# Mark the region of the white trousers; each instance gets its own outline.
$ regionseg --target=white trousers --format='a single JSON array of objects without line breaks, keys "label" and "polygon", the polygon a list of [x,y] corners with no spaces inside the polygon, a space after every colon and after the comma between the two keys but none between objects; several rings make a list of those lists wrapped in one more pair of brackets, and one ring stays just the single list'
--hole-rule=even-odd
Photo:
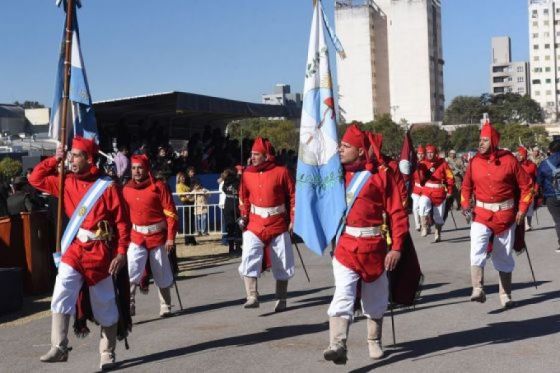
[{"label": "white trousers", "polygon": [[418,207],[420,216],[428,216],[433,208],[433,220],[435,224],[439,225],[443,225],[444,223],[443,217],[444,215],[446,204],[445,199],[441,204],[437,206],[433,206],[431,201],[429,197],[422,195],[418,201]]},{"label": "white trousers", "polygon": [[152,275],[156,286],[160,288],[167,288],[171,286],[173,282],[173,275],[168,255],[163,245],[149,251],[144,247],[131,242],[127,252],[129,277],[131,283],[139,284],[149,255]]},{"label": "white trousers", "polygon": [[421,195],[416,194],[412,193],[414,194],[411,194],[412,204],[412,213],[414,218],[415,228],[418,229],[420,228],[419,209],[419,205],[418,204],[420,196]]},{"label": "white trousers", "polygon": [[[361,279],[359,274],[346,267],[335,259],[333,261],[333,270],[335,281],[335,292],[327,313],[331,317],[341,317],[351,321],[353,317],[357,285]],[[367,317],[373,319],[377,319],[382,318],[387,309],[389,293],[387,274],[384,272],[379,278],[372,282],[362,282],[361,293],[361,298],[363,314]]]},{"label": "white trousers", "polygon": [[[61,262],[59,266],[51,303],[51,312],[56,313],[74,315],[76,311],[75,308],[78,296],[84,280],[82,275],[68,264]],[[110,275],[93,286],[89,286],[89,293],[92,310],[95,319],[102,327],[108,327],[114,324],[118,321],[118,309],[116,303],[114,285]]]},{"label": "white trousers", "polygon": [[[272,272],[275,280],[286,281],[294,276],[295,270],[293,251],[289,233],[285,232],[273,238],[270,244],[271,250],[270,250],[272,266]],[[253,232],[246,230],[243,234],[243,246],[241,263],[238,270],[241,276],[250,277],[260,277],[262,266],[264,244]]]},{"label": "white trousers", "polygon": [[[493,249],[491,255],[494,268],[499,271],[509,273],[514,270],[515,262],[513,256],[513,249],[515,237],[515,232],[516,224],[514,223],[510,228],[500,234],[495,236],[493,242]],[[470,256],[471,262],[471,266],[475,266],[484,267],[487,257],[487,246],[492,233],[491,229],[483,224],[476,222],[472,222],[471,227],[471,252]]]}]

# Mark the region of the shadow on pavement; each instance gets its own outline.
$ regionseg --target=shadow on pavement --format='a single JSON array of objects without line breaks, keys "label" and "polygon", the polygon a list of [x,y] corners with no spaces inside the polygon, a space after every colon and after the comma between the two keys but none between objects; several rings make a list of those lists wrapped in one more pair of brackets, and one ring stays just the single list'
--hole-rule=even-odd
[{"label": "shadow on pavement", "polygon": [[[560,290],[558,291],[553,291],[536,295],[531,298],[516,300],[514,297],[514,308],[516,309],[524,306],[536,304],[541,303],[545,301],[558,298],[560,295]],[[494,310],[487,313],[490,314],[500,314],[509,310],[501,308]],[[514,292],[512,296],[515,296]]]},{"label": "shadow on pavement", "polygon": [[23,302],[22,308],[19,310],[11,313],[5,314],[0,316],[0,325],[28,316],[41,312],[46,311],[50,309],[51,302],[50,298],[43,295],[39,295],[41,296],[24,297]]},{"label": "shadow on pavement", "polygon": [[264,331],[250,334],[236,336],[220,339],[210,341],[160,352],[135,358],[125,360],[119,363],[117,368],[129,368],[140,365],[195,353],[211,349],[239,346],[247,346],[295,337],[302,335],[317,333],[328,330],[328,322],[314,324],[307,324],[293,325],[269,328]]},{"label": "shadow on pavement", "polygon": [[[328,295],[326,296],[309,298],[305,299],[295,302],[295,303],[299,303],[306,302],[303,304],[295,305],[290,304],[290,300],[288,297],[288,304],[286,310],[282,312],[282,313],[296,310],[318,306],[323,306],[329,304],[332,298],[332,295]],[[266,317],[278,314],[279,313],[273,312],[262,314],[258,317]]]},{"label": "shadow on pavement", "polygon": [[[533,319],[495,323],[479,328],[463,331],[444,334],[433,337],[406,342],[398,345],[398,350],[388,351],[390,355],[384,360],[350,371],[354,373],[370,372],[374,369],[405,360],[433,357],[442,354],[448,354],[464,350],[490,345],[500,344],[546,336],[560,332],[560,314]],[[429,355],[439,352],[439,354]],[[449,349],[457,349],[452,351]]]}]

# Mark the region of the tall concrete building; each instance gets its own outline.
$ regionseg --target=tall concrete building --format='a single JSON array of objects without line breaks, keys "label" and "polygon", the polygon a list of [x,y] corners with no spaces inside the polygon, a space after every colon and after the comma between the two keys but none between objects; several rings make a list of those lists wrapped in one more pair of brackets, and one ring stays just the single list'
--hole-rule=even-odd
[{"label": "tall concrete building", "polygon": [[404,119],[409,123],[423,123],[438,122],[442,120],[444,111],[443,78],[443,64],[441,40],[441,6],[439,0],[367,0],[357,1],[337,1],[335,9],[335,18],[337,34],[346,50],[347,59],[337,59],[337,75],[339,87],[339,103],[343,117],[347,120],[371,121],[381,113],[390,113],[395,121],[399,122]]},{"label": "tall concrete building", "polygon": [[282,105],[291,106],[289,105],[301,106],[302,102],[302,95],[299,93],[291,93],[291,89],[290,85],[284,84],[276,84],[273,93],[265,94],[261,95],[261,103],[265,104],[278,105]]},{"label": "tall concrete building", "polygon": [[505,36],[492,38],[492,62],[490,68],[490,91],[492,94],[515,93],[522,95],[530,93],[529,84],[529,78],[528,63],[523,61],[519,62],[511,62],[511,41],[509,37]]},{"label": "tall concrete building", "polygon": [[545,113],[545,120],[548,122],[556,122],[558,118],[559,107],[560,83],[559,77],[560,43],[560,0],[529,0],[529,22],[530,77],[531,81],[530,85],[531,97],[540,104]]}]

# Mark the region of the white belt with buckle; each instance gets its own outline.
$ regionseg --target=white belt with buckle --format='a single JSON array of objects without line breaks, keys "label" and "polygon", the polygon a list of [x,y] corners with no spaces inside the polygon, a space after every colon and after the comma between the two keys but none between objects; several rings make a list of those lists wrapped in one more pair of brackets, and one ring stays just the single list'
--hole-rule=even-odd
[{"label": "white belt with buckle", "polygon": [[162,221],[151,225],[145,225],[145,226],[133,224],[132,227],[136,232],[144,234],[150,234],[157,233],[163,231],[166,227],[166,221]]},{"label": "white belt with buckle", "polygon": [[345,233],[352,236],[357,237],[369,237],[380,236],[381,234],[381,230],[379,226],[369,227],[356,227],[346,226],[345,229]]},{"label": "white belt with buckle", "polygon": [[419,183],[414,183],[414,185],[418,187],[422,187],[423,186]]},{"label": "white belt with buckle", "polygon": [[98,237],[96,233],[85,229],[79,228],[78,232],[76,236],[80,242],[85,243],[89,241],[104,240],[104,238]]},{"label": "white belt with buckle", "polygon": [[430,188],[438,189],[443,187],[443,185],[442,184],[430,183],[425,183],[425,185],[423,186]]},{"label": "white belt with buckle", "polygon": [[510,199],[505,201],[496,203],[488,203],[476,200],[476,206],[484,209],[489,210],[494,212],[504,210],[508,210],[514,208],[514,199]]},{"label": "white belt with buckle", "polygon": [[255,205],[251,205],[250,213],[258,215],[264,218],[281,214],[285,212],[286,212],[286,210],[285,205],[281,205],[273,207],[260,207]]}]

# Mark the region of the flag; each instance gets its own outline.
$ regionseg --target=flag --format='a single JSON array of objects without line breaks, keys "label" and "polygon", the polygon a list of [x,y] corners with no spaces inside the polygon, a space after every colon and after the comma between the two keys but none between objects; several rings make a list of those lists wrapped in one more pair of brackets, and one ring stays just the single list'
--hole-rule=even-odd
[{"label": "flag", "polygon": [[413,172],[416,168],[417,158],[416,154],[411,138],[409,130],[406,130],[401,152],[399,164],[399,169],[402,175],[407,186],[407,190],[410,190],[411,185],[411,177]]},{"label": "flag", "polygon": [[[73,18],[71,27],[72,31],[72,39],[69,94],[69,100],[67,120],[67,134],[68,140],[78,135],[99,142],[96,120],[94,110],[92,104],[88,82],[80,46],[79,31],[76,8],[81,4],[74,2]],[[52,107],[49,129],[49,137],[58,140],[60,139],[60,129],[62,117],[62,107],[64,80],[65,34],[67,26],[65,21],[60,51],[56,81],[54,99]],[[67,4],[64,0],[64,7],[66,11]],[[61,4],[62,0],[58,0],[57,5]]]},{"label": "flag", "polygon": [[296,183],[296,205],[294,230],[304,241],[307,247],[316,254],[321,255],[335,235],[344,213],[346,206],[343,173],[337,150],[338,142],[336,119],[328,52],[324,34],[324,17],[321,1],[315,1],[309,45],[304,86]]}]

